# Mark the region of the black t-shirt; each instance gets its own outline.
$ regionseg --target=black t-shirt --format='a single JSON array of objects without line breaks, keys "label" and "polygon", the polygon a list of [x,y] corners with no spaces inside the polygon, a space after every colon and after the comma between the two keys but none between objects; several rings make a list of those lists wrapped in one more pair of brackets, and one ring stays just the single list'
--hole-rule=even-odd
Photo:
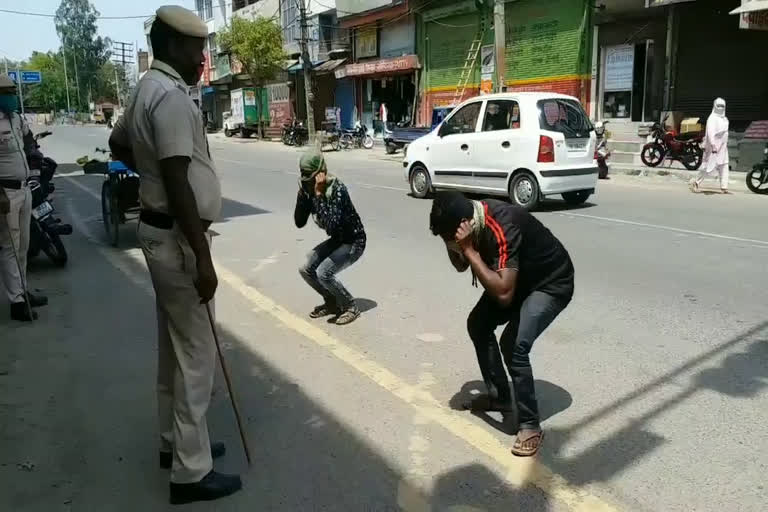
[{"label": "black t-shirt", "polygon": [[535,291],[540,291],[565,300],[570,300],[574,292],[574,268],[568,252],[557,238],[536,218],[521,207],[497,200],[482,200],[485,212],[485,228],[480,238],[479,252],[484,262],[493,270],[508,268],[518,270],[517,288],[515,294],[515,302],[520,301]]}]

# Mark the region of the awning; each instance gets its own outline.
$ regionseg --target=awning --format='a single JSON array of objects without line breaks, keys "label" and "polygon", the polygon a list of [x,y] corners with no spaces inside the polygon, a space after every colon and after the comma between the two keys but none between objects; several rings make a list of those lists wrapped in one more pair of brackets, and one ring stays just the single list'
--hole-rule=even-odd
[{"label": "awning", "polygon": [[346,59],[333,59],[325,62],[315,67],[314,70],[317,74],[330,73],[334,71],[334,70],[346,62]]},{"label": "awning", "polygon": [[296,65],[299,61],[297,60],[286,60],[283,65],[282,69],[287,71],[288,70],[292,67]]},{"label": "awning", "polygon": [[742,6],[739,7],[731,11],[730,14],[733,15],[758,11],[768,10],[768,0],[742,0]]},{"label": "awning", "polygon": [[[303,70],[303,62],[299,61],[297,61],[297,63],[288,68],[286,71],[291,72],[298,72]],[[321,60],[312,63],[312,69],[314,69],[325,61]]]}]

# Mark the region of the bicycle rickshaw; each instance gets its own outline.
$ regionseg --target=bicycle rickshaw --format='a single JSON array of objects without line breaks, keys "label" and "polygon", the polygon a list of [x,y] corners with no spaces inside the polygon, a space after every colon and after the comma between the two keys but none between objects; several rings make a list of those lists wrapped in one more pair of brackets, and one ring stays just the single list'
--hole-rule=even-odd
[{"label": "bicycle rickshaw", "polygon": [[139,175],[120,161],[113,160],[109,150],[96,148],[96,152],[109,155],[110,161],[91,160],[83,166],[85,174],[103,174],[105,178],[101,192],[102,217],[108,239],[113,247],[118,247],[120,235],[120,226],[128,221],[138,218],[140,208],[139,199]]}]

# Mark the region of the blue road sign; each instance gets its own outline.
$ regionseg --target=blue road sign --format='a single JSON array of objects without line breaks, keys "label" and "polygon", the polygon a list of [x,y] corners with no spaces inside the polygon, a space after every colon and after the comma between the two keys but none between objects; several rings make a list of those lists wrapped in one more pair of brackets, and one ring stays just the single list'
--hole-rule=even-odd
[{"label": "blue road sign", "polygon": [[42,76],[40,71],[27,71],[21,70],[21,79],[22,83],[27,84],[36,84],[42,82]]},{"label": "blue road sign", "polygon": [[14,82],[18,83],[17,74],[17,72],[15,71],[10,71],[9,70],[8,75]]}]

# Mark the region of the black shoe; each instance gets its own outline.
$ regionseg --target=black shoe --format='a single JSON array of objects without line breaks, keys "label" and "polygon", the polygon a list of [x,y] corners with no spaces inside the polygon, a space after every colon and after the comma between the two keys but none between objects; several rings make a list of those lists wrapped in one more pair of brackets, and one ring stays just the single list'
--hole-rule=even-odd
[{"label": "black shoe", "polygon": [[333,304],[325,303],[325,304],[318,306],[309,314],[310,318],[316,319],[328,316],[332,316],[339,315],[341,312],[340,308]]},{"label": "black shoe", "polygon": [[[222,442],[212,442],[210,446],[211,446],[211,455],[213,459],[219,458],[225,455],[226,451],[226,445]],[[160,467],[164,469],[171,469],[172,466],[173,456],[172,452],[166,452],[160,451]]]},{"label": "black shoe", "polygon": [[48,299],[46,296],[38,295],[34,295],[29,292],[29,297],[30,305],[34,308],[38,308],[43,307],[48,305]]},{"label": "black shoe", "polygon": [[170,483],[170,503],[176,505],[185,504],[200,501],[211,501],[231,495],[241,490],[242,486],[241,478],[237,475],[227,475],[218,473],[212,471],[199,482],[188,484],[184,484]]},{"label": "black shoe", "polygon": [[11,304],[10,309],[11,318],[16,321],[29,322],[36,320],[38,316],[36,312],[31,312],[32,317],[25,301],[20,303],[15,303]]}]

